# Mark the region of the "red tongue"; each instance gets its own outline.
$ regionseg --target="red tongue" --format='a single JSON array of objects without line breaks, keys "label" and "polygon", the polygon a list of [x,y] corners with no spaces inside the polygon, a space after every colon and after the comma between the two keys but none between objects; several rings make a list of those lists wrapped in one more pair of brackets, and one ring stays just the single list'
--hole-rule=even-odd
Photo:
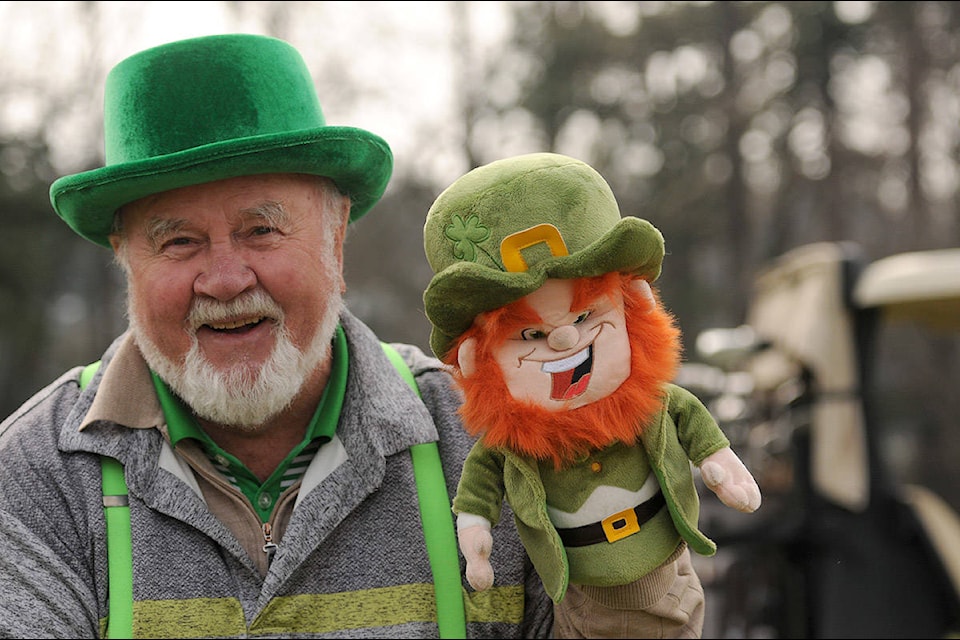
[{"label": "red tongue", "polygon": [[552,374],[552,382],[551,399],[559,400],[562,399],[570,399],[579,395],[585,391],[591,376],[589,373],[580,378],[575,384],[572,384],[574,370],[571,369],[566,371]]},{"label": "red tongue", "polygon": [[564,395],[564,399],[571,399],[585,392],[592,374],[588,373],[580,378],[577,383],[571,386]]},{"label": "red tongue", "polygon": [[558,400],[563,399],[572,381],[573,369],[568,370],[551,374],[552,378],[552,382],[551,399]]}]

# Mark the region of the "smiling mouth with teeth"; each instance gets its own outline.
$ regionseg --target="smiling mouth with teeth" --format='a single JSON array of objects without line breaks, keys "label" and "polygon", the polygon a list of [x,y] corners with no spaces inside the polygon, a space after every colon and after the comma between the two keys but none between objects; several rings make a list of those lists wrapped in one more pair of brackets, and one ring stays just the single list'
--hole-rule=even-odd
[{"label": "smiling mouth with teeth", "polygon": [[240,331],[253,328],[267,319],[263,316],[248,320],[241,320],[213,323],[209,323],[202,325],[217,332],[227,332]]},{"label": "smiling mouth with teeth", "polygon": [[578,396],[586,391],[592,372],[593,358],[592,344],[584,349],[568,357],[558,360],[542,363],[541,368],[543,372],[551,374],[552,385],[551,390],[551,399],[558,400],[567,400]]}]

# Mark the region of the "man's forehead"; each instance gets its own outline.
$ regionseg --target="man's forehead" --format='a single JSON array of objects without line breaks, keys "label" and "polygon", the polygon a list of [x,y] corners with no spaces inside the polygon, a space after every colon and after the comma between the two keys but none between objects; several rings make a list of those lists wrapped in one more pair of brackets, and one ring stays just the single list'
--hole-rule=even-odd
[{"label": "man's forehead", "polygon": [[280,200],[302,194],[312,194],[325,179],[320,177],[301,174],[257,174],[259,175],[242,176],[179,187],[145,196],[124,206],[126,210],[150,209],[164,206],[167,202],[172,206],[189,206],[210,201],[239,201],[247,200],[252,203],[261,200]]},{"label": "man's forehead", "polygon": [[[221,218],[234,225],[242,225],[249,222],[279,224],[290,217],[286,207],[280,202],[272,200],[265,200],[250,206],[244,207],[234,210],[226,209],[222,211],[213,213],[213,218]],[[207,213],[202,214],[195,209],[175,209],[162,209],[149,214],[145,219],[145,226],[148,234],[155,235],[171,231],[177,231],[196,226],[201,226],[208,222],[211,216]]]}]

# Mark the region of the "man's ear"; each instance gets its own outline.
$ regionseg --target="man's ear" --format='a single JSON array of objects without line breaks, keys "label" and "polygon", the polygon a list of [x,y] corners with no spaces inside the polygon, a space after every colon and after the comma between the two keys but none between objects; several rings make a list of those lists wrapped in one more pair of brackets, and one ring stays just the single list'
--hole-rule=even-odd
[{"label": "man's ear", "polygon": [[464,377],[468,377],[476,371],[476,361],[475,363],[477,339],[472,337],[464,340],[460,345],[457,352],[457,364],[460,371]]},{"label": "man's ear", "polygon": [[647,311],[651,311],[656,308],[656,301],[650,285],[647,280],[640,278],[632,279],[631,285],[648,303]]},{"label": "man's ear", "polygon": [[342,219],[340,224],[336,230],[333,242],[334,253],[337,264],[340,282],[340,289],[341,295],[347,291],[347,286],[344,275],[344,254],[343,249],[347,233],[347,229],[349,224],[349,201],[342,215]]},{"label": "man's ear", "polygon": [[129,264],[126,253],[128,249],[125,241],[120,232],[113,232],[108,237],[113,252],[114,262],[122,267],[125,273],[129,276]]}]

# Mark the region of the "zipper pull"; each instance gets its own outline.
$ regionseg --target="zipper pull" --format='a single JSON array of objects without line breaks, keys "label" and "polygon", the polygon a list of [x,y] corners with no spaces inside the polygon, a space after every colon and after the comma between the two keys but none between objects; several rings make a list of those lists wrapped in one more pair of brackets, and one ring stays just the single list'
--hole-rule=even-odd
[{"label": "zipper pull", "polygon": [[262,532],[265,543],[262,548],[263,552],[267,554],[268,558],[268,564],[271,562],[279,546],[272,541],[272,527],[270,523],[263,523],[262,528]]}]

